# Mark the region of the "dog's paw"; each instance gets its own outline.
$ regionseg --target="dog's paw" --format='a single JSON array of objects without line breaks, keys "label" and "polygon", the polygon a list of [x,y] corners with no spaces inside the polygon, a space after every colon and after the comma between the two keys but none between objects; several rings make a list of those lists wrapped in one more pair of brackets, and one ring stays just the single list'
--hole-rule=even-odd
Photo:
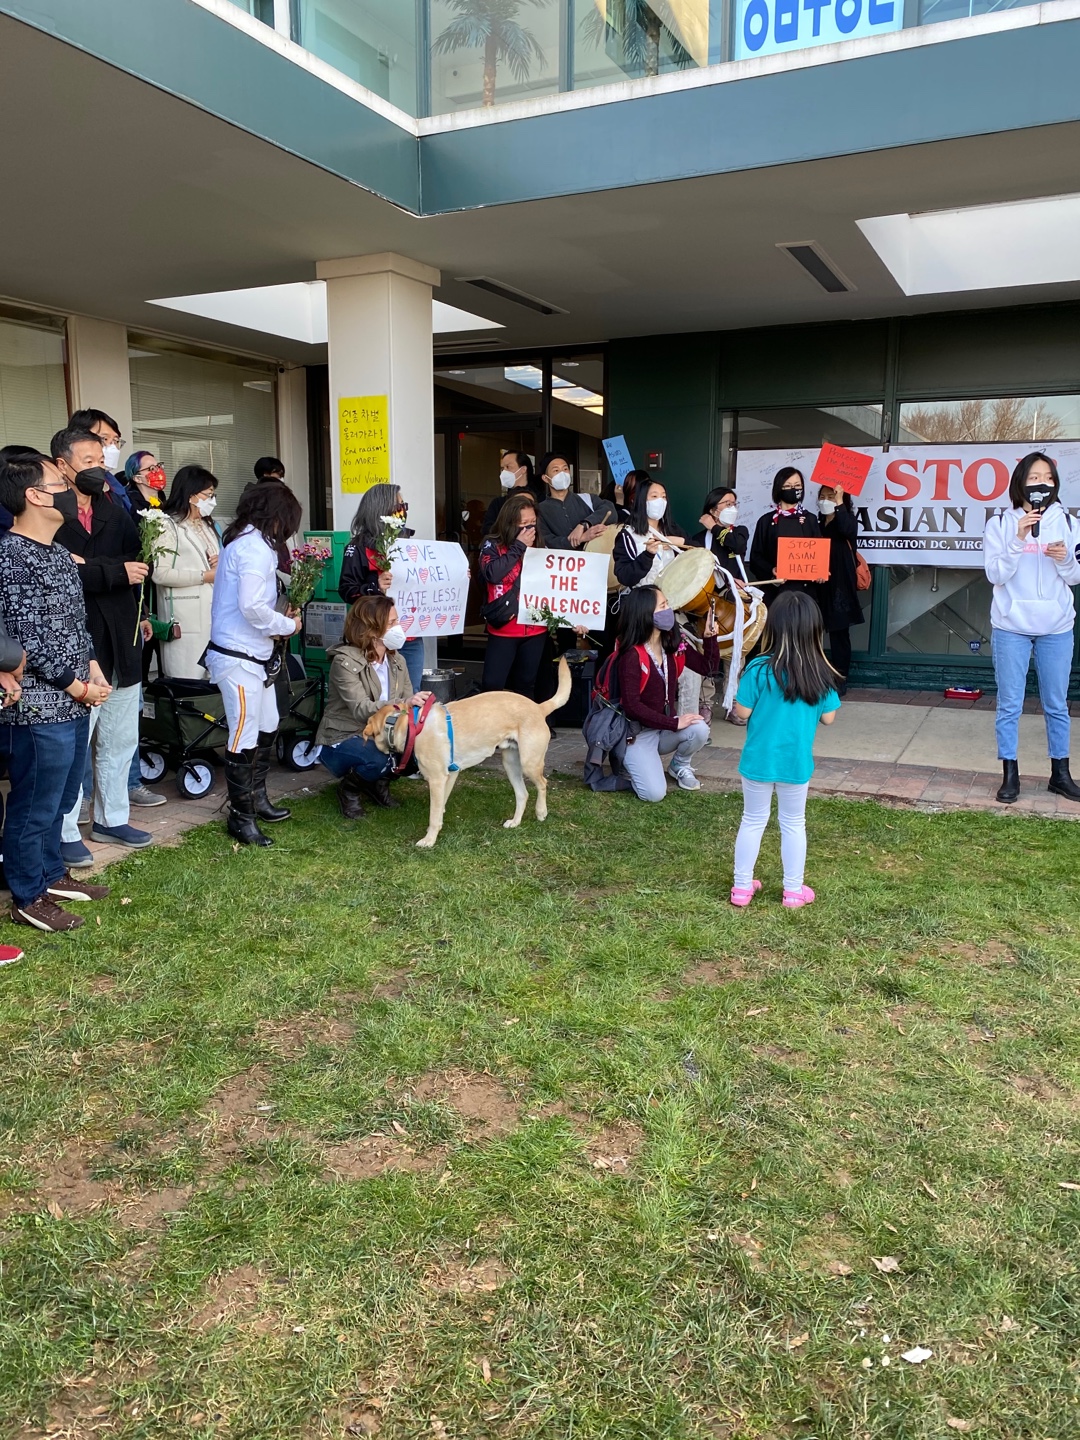
[{"label": "dog's paw", "polygon": [[503,828],[518,828],[520,824],[520,821],[512,817],[503,823]]},{"label": "dog's paw", "polygon": [[433,848],[436,843],[438,835],[430,837],[426,836],[416,842],[416,848]]}]

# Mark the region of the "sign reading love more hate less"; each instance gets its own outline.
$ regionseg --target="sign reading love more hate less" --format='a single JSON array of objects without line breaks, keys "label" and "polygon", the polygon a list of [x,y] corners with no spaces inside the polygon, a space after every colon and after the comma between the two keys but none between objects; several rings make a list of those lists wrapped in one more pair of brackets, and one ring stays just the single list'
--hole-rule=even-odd
[{"label": "sign reading love more hate less", "polygon": [[409,638],[437,637],[463,633],[469,580],[468,559],[459,545],[449,542],[404,539],[398,541],[394,550],[389,596],[395,601],[401,626]]},{"label": "sign reading love more hate less", "polygon": [[603,628],[606,612],[609,559],[607,554],[529,549],[524,556],[520,582],[518,620],[524,624],[538,624],[536,616],[545,607],[572,627],[581,626]]},{"label": "sign reading love more hate less", "polygon": [[777,578],[785,580],[814,581],[827,580],[829,575],[830,540],[819,538],[778,537]]},{"label": "sign reading love more hate less", "polygon": [[376,483],[390,483],[390,458],[388,420],[388,397],[384,395],[339,398],[339,460],[342,492],[360,494]]},{"label": "sign reading love more hate less", "polygon": [[860,495],[873,463],[872,456],[826,442],[822,447],[809,481],[810,488],[826,486],[837,487],[854,496]]}]

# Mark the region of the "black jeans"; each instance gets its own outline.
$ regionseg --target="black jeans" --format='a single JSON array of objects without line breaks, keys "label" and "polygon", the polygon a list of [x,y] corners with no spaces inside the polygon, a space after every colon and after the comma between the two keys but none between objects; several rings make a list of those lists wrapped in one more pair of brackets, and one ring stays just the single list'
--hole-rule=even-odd
[{"label": "black jeans", "polygon": [[481,687],[484,692],[508,689],[532,700],[547,634],[531,637],[497,636],[488,634]]},{"label": "black jeans", "polygon": [[850,673],[852,650],[850,635],[850,628],[829,631],[830,659],[833,666],[838,671],[845,681]]}]

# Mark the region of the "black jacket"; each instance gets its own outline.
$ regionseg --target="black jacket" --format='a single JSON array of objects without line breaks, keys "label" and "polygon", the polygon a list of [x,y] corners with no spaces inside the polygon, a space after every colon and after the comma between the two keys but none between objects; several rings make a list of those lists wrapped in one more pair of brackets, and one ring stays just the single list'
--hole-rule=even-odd
[{"label": "black jacket", "polygon": [[[769,509],[757,522],[750,551],[749,568],[752,577],[761,580],[773,579],[777,563],[779,538],[821,538],[821,532],[816,517],[808,513],[782,513]],[[766,604],[770,605],[785,588],[801,590],[817,598],[821,585],[816,582],[789,581],[782,585],[768,585],[764,591]]]},{"label": "black jacket", "polygon": [[699,548],[709,549],[725,569],[739,579],[747,578],[737,562],[737,557],[745,560],[749,539],[749,529],[744,526],[722,527],[718,525],[711,530],[702,529],[689,538],[688,545]]},{"label": "black jacket", "polygon": [[[380,571],[369,563],[366,536],[357,536],[349,543],[344,552],[339,581],[339,595],[342,602],[350,606],[361,596],[380,594],[379,579]],[[416,533],[413,529],[405,528],[400,532],[402,538],[410,538]]]},{"label": "black jacket", "polygon": [[858,530],[856,515],[845,505],[840,505],[827,524],[823,520],[820,526],[822,535],[830,540],[830,572],[828,581],[819,586],[818,600],[821,607],[826,631],[836,631],[860,624],[864,618],[856,581],[855,547]]},{"label": "black jacket", "polygon": [[87,621],[97,660],[107,680],[123,688],[142,682],[142,638],[138,623],[140,612],[140,587],[130,585],[124,563],[139,560],[140,536],[136,523],[119,502],[102,493],[92,500],[92,527],[89,535],[79,520],[65,521],[55,539],[74,555],[84,557],[78,569],[86,602]]},{"label": "black jacket", "polygon": [[[633,533],[631,524],[627,523],[616,538],[613,550],[613,560],[615,576],[619,585],[626,589],[635,588],[644,581],[652,567],[655,557],[643,549],[640,554],[636,553],[631,537]],[[682,533],[673,527],[669,527],[669,533],[682,541]]]}]

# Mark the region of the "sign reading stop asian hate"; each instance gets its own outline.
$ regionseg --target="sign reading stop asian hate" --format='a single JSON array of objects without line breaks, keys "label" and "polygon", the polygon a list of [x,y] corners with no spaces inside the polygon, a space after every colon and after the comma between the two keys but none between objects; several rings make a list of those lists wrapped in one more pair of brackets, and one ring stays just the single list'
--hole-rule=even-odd
[{"label": "sign reading stop asian hate", "polygon": [[776,573],[778,579],[809,582],[828,579],[831,542],[824,538],[778,537],[778,549]]},{"label": "sign reading stop asian hate", "polygon": [[743,59],[800,49],[899,30],[903,23],[903,0],[736,0],[735,59]]},{"label": "sign reading stop asian hate", "polygon": [[834,488],[838,487],[855,497],[861,493],[873,462],[872,456],[826,442],[822,447],[809,481],[810,488],[826,486]]},{"label": "sign reading stop asian hate", "polygon": [[571,626],[603,628],[606,611],[609,558],[606,554],[539,549],[530,549],[525,553],[520,580],[518,621],[523,624],[537,624],[536,614],[545,606]]},{"label": "sign reading stop asian hate", "polygon": [[339,445],[341,488],[344,493],[361,494],[374,484],[390,482],[390,456],[388,418],[388,397],[384,395],[339,398]]},{"label": "sign reading stop asian hate", "polygon": [[394,548],[389,595],[394,601],[399,615],[399,621],[408,638],[436,637],[463,633],[469,580],[468,560],[460,546],[452,542],[426,541],[413,538],[398,541]]}]

